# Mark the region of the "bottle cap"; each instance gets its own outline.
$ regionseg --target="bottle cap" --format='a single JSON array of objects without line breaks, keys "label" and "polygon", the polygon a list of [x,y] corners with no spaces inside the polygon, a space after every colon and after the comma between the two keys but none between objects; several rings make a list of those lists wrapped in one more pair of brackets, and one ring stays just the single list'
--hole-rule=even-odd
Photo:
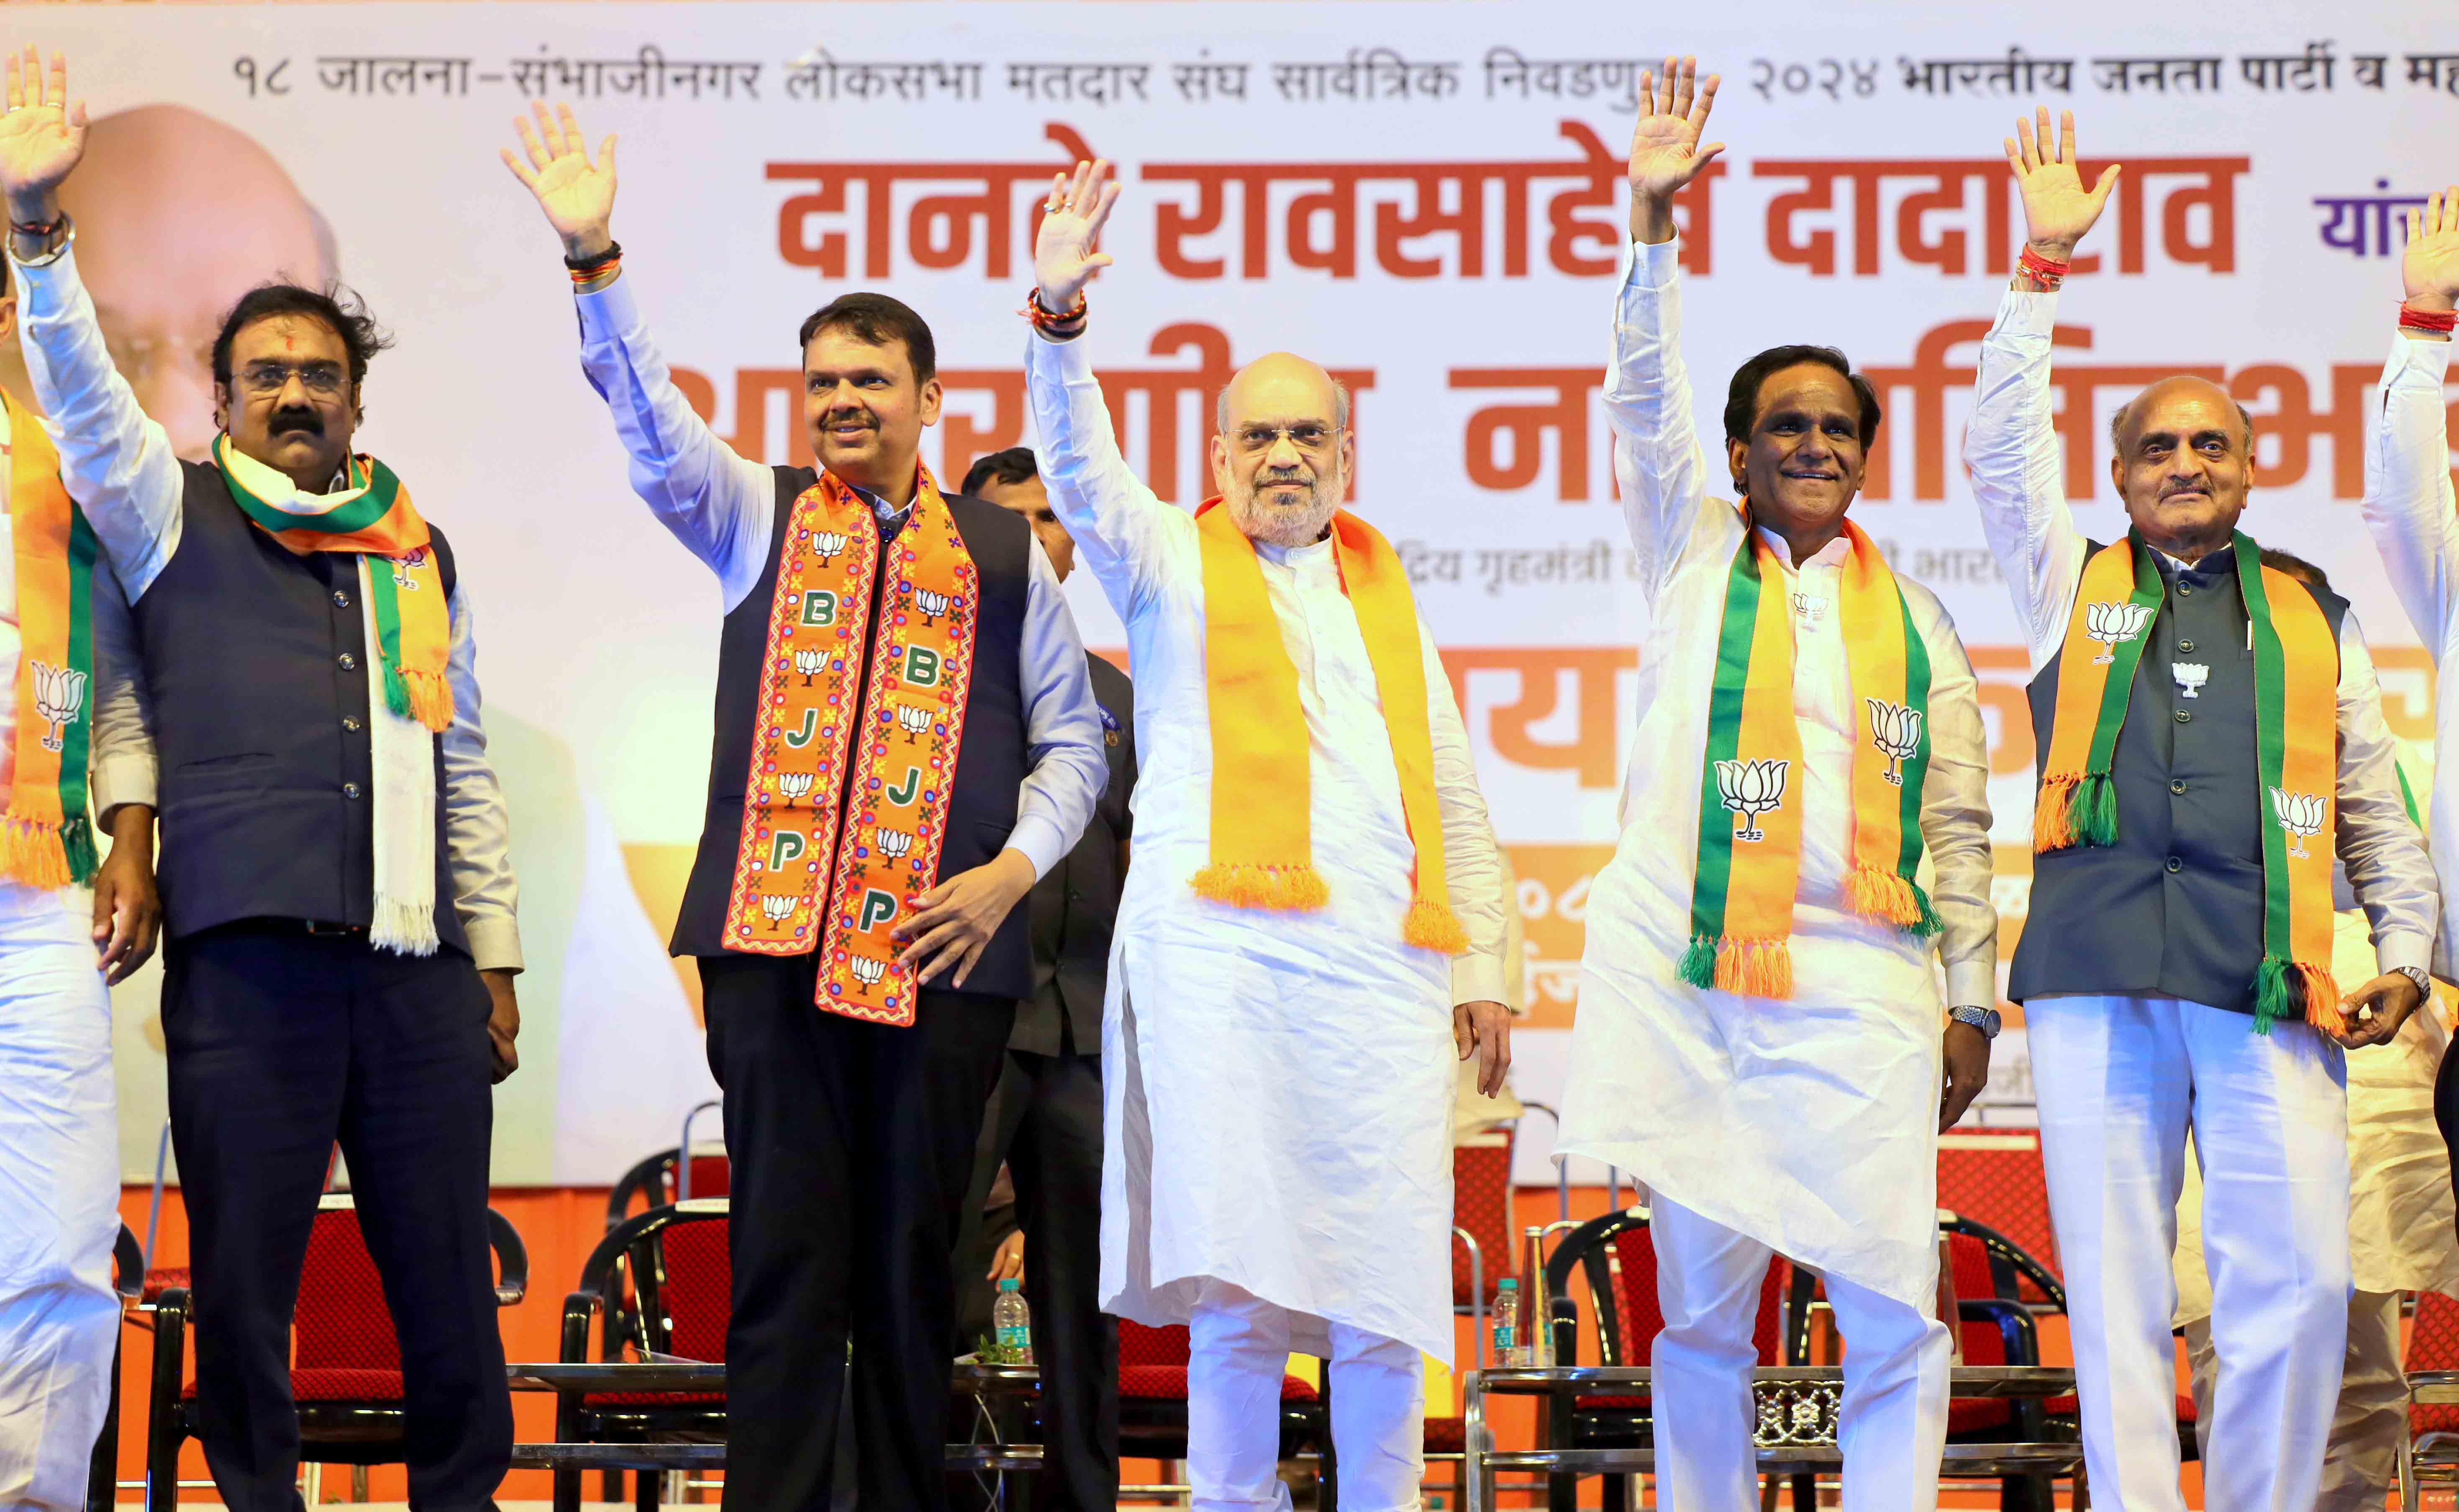
[{"label": "bottle cap", "polygon": [[1498,1283],[1500,1290],[1512,1291],[1517,1291],[1517,1278],[1505,1277]]},{"label": "bottle cap", "polygon": [[1019,1289],[1019,1279],[1011,1277],[1000,1280],[998,1284],[998,1291],[1002,1292],[1017,1292]]}]

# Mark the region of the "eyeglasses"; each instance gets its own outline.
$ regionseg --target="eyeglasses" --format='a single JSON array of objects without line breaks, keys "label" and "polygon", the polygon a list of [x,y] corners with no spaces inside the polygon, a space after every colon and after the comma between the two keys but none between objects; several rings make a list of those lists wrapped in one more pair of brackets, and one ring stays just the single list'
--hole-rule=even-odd
[{"label": "eyeglasses", "polygon": [[285,388],[293,378],[311,395],[329,398],[340,393],[345,382],[343,370],[333,364],[317,363],[294,367],[277,363],[263,362],[250,365],[239,373],[239,382],[258,397],[277,395]]},{"label": "eyeglasses", "polygon": [[1300,452],[1316,453],[1329,447],[1336,433],[1332,428],[1316,423],[1302,423],[1287,427],[1250,426],[1241,428],[1237,433],[1237,442],[1243,452],[1250,454],[1268,452],[1280,439],[1287,438]]}]

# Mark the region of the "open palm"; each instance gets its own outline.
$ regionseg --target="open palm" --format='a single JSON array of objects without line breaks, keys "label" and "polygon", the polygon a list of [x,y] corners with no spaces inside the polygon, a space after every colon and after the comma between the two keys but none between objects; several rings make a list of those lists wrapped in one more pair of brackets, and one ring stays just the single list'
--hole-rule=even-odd
[{"label": "open palm", "polygon": [[1720,78],[1712,74],[1703,82],[1695,82],[1695,58],[1666,58],[1661,76],[1643,72],[1639,81],[1639,111],[1629,159],[1629,178],[1635,194],[1659,198],[1669,197],[1689,183],[1725,147],[1722,142],[1699,145]]},{"label": "open palm", "polygon": [[1121,190],[1118,182],[1105,180],[1111,169],[1106,159],[1078,163],[1072,175],[1062,174],[1055,177],[1050,199],[1036,235],[1034,263],[1040,300],[1044,309],[1057,314],[1070,307],[1085,284],[1114,260],[1097,249],[1100,235]]},{"label": "open palm", "polygon": [[2045,249],[2070,251],[2098,218],[2121,173],[2117,164],[2106,168],[2093,186],[2086,188],[2079,178],[2072,112],[2062,113],[2059,134],[2053,142],[2046,107],[2037,110],[2037,132],[2032,122],[2019,116],[2015,137],[2003,140],[2006,154],[2018,181],[2026,217],[2028,243]]},{"label": "open palm", "polygon": [[590,159],[583,136],[570,105],[560,105],[551,116],[543,101],[534,103],[535,130],[529,117],[515,117],[523,155],[505,148],[499,156],[536,199],[552,226],[573,252],[601,248],[616,195],[615,135],[603,137],[595,165]]},{"label": "open palm", "polygon": [[2406,298],[2409,303],[2449,308],[2459,300],[2459,184],[2428,197],[2426,206],[2407,211],[2407,242],[2402,268]]},{"label": "open palm", "polygon": [[36,49],[29,45],[21,55],[10,54],[5,67],[5,115],[0,115],[0,191],[14,200],[48,195],[62,182],[83,156],[87,116],[82,103],[69,107],[65,55],[53,53],[47,83]]}]

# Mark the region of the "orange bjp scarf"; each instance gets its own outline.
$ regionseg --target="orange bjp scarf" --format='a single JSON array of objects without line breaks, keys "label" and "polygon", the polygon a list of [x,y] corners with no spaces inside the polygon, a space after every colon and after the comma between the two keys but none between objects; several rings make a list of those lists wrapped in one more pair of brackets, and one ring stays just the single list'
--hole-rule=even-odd
[{"label": "orange bjp scarf", "polygon": [[[1330,900],[1327,885],[1313,859],[1310,803],[1310,748],[1294,667],[1287,653],[1253,545],[1216,495],[1199,507],[1197,517],[1206,614],[1206,671],[1212,752],[1210,857],[1191,880],[1198,895],[1238,908],[1298,912],[1320,910]],[[1343,510],[1333,516],[1332,536],[1340,580],[1358,620],[1391,742],[1405,819],[1416,852],[1412,900],[1400,927],[1406,944],[1455,956],[1468,948],[1465,934],[1447,903],[1441,825],[1436,793],[1419,623],[1404,568],[1383,536]]]}]

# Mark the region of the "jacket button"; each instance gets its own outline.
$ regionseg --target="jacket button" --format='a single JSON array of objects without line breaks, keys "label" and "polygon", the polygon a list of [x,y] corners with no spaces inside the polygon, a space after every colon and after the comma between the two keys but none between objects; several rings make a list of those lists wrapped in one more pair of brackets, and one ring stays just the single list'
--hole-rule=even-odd
[{"label": "jacket button", "polygon": [[2191,597],[2194,591],[2192,585],[2181,582],[2176,589],[2179,597]]},{"label": "jacket button", "polygon": [[2182,653],[2191,653],[2195,648],[2195,642],[2191,640],[2180,640],[2177,643],[2177,649]]},{"label": "jacket button", "polygon": [[362,727],[362,723],[352,716],[346,716],[342,722],[343,727],[347,733],[357,733]]},{"label": "jacket button", "polygon": [[2175,722],[2183,724],[2191,722],[2192,716],[2190,711],[2180,709],[2175,712]]},{"label": "jacket button", "polygon": [[349,652],[342,652],[337,657],[337,663],[344,671],[354,670],[356,665],[355,658]]},{"label": "jacket button", "polygon": [[2183,864],[2180,858],[2173,855],[2167,858],[2166,869],[2170,873],[2176,873],[2182,871]]},{"label": "jacket button", "polygon": [[[354,800],[362,797],[362,789],[360,786],[354,783],[345,783],[343,789],[346,797]],[[2174,860],[2172,864],[2174,871],[2175,867]]]},{"label": "jacket button", "polygon": [[347,592],[336,589],[332,595],[332,600],[337,607],[347,608],[351,604]]},{"label": "jacket button", "polygon": [[2173,794],[2183,795],[2187,789],[2187,784],[2181,779],[2173,779],[2170,784],[2170,790]]}]

